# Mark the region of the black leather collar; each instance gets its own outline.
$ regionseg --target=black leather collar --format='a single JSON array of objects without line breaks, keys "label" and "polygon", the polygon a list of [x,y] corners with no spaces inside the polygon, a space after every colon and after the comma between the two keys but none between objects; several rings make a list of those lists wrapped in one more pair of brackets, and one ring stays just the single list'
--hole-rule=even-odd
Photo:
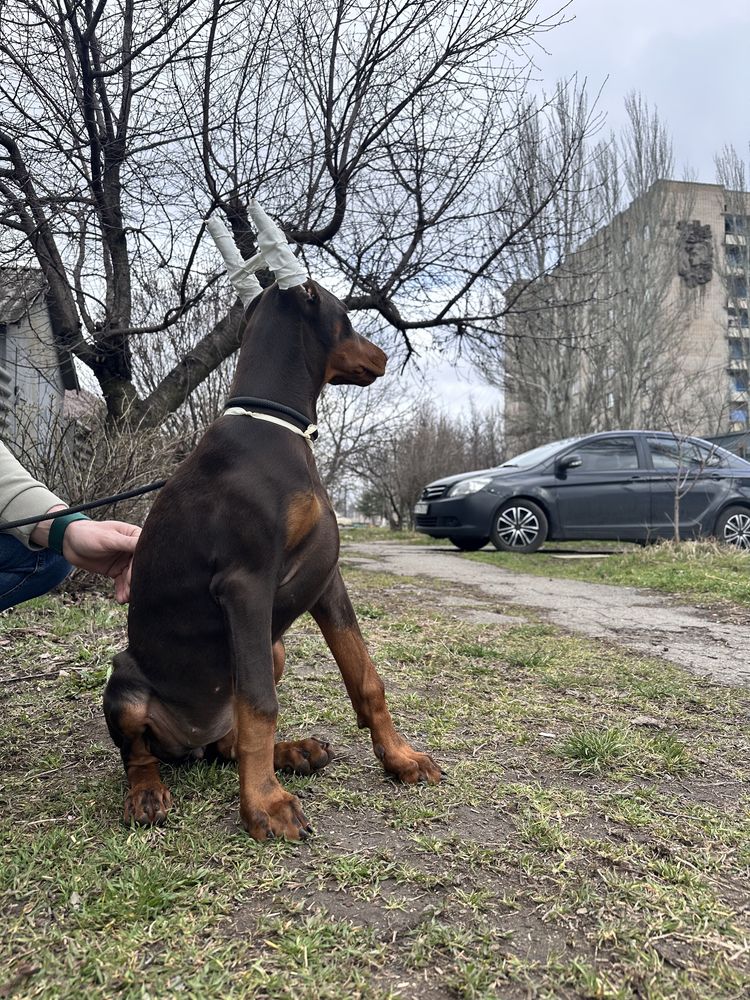
[{"label": "black leather collar", "polygon": [[[303,432],[314,422],[309,419],[300,411],[274,401],[256,397],[243,396],[229,398],[225,403],[224,410],[234,407],[265,410],[283,415],[293,421]],[[313,440],[317,438],[318,434],[317,430],[310,435]]]}]

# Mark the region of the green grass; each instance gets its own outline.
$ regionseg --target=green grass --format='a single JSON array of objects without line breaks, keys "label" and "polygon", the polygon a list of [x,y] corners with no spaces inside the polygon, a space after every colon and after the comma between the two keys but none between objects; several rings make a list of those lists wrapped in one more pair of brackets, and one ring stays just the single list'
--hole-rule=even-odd
[{"label": "green grass", "polygon": [[310,778],[283,777],[284,785],[299,795],[317,834],[305,844],[255,844],[239,828],[237,774],[231,767],[164,768],[176,805],[165,828],[128,830],[119,824],[123,792],[121,764],[101,718],[101,691],[110,657],[124,642],[124,611],[101,597],[48,598],[0,616],[4,672],[0,721],[0,908],[0,995],[27,998],[257,997],[261,1000],[409,1000],[419,996],[489,1000],[496,997],[735,998],[750,990],[748,895],[750,888],[748,694],[692,677],[672,665],[558,631],[544,623],[478,625],[436,613],[417,582],[349,568],[345,574],[399,728],[415,745],[432,753],[448,773],[439,787],[402,788],[384,777],[366,735],[358,730],[339,675],[311,619],[304,617],[289,633],[287,671],[280,689],[282,738],[318,733],[332,740],[337,755],[325,771]]},{"label": "green grass", "polygon": [[[663,543],[643,548],[630,546],[599,559],[561,559],[554,556],[552,550],[566,551],[564,546],[551,542],[537,554],[519,555],[486,550],[463,557],[496,565],[510,571],[650,589],[687,598],[694,601],[750,605],[750,553],[740,552],[709,541],[701,542]],[[572,544],[566,548],[580,548]]]}]

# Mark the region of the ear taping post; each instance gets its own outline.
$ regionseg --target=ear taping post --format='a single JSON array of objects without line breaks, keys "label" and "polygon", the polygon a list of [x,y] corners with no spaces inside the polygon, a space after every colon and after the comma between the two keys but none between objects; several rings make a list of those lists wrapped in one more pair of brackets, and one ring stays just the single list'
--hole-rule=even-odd
[{"label": "ear taping post", "polygon": [[261,253],[248,260],[243,260],[234,242],[232,235],[218,216],[214,215],[206,220],[206,226],[226,265],[228,277],[235,291],[246,308],[264,290],[253,272],[266,265]]},{"label": "ear taping post", "polygon": [[250,204],[248,210],[251,219],[257,230],[257,244],[266,262],[275,275],[278,287],[284,290],[301,285],[307,280],[308,275],[294,255],[281,229],[274,223],[254,199]]}]

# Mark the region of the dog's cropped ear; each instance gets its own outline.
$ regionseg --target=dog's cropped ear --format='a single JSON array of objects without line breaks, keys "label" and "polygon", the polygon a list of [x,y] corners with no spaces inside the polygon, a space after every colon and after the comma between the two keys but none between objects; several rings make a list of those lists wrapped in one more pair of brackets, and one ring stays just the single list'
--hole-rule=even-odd
[{"label": "dog's cropped ear", "polygon": [[307,281],[299,285],[294,286],[286,291],[288,294],[292,294],[296,296],[301,305],[310,307],[317,304],[320,299],[318,291],[313,281],[309,278]]}]

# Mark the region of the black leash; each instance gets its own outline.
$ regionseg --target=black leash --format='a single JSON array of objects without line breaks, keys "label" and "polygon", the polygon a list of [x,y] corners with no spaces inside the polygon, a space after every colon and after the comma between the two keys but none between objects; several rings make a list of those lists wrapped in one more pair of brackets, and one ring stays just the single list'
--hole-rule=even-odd
[{"label": "black leash", "polygon": [[[56,518],[97,508],[136,497],[161,488],[168,481],[164,479],[116,495],[70,507],[54,512],[8,522],[0,522],[0,532]],[[298,423],[301,430],[305,430],[312,422],[301,412],[273,401],[255,397],[242,396],[228,399],[224,409],[235,406],[242,407],[256,407],[282,413]],[[317,431],[310,437],[317,438]]]},{"label": "black leash", "polygon": [[10,529],[57,518],[62,516],[93,509],[129,499],[161,488],[168,480],[160,480],[116,495],[70,507],[57,511],[14,521],[0,523],[0,531],[5,531]]}]

